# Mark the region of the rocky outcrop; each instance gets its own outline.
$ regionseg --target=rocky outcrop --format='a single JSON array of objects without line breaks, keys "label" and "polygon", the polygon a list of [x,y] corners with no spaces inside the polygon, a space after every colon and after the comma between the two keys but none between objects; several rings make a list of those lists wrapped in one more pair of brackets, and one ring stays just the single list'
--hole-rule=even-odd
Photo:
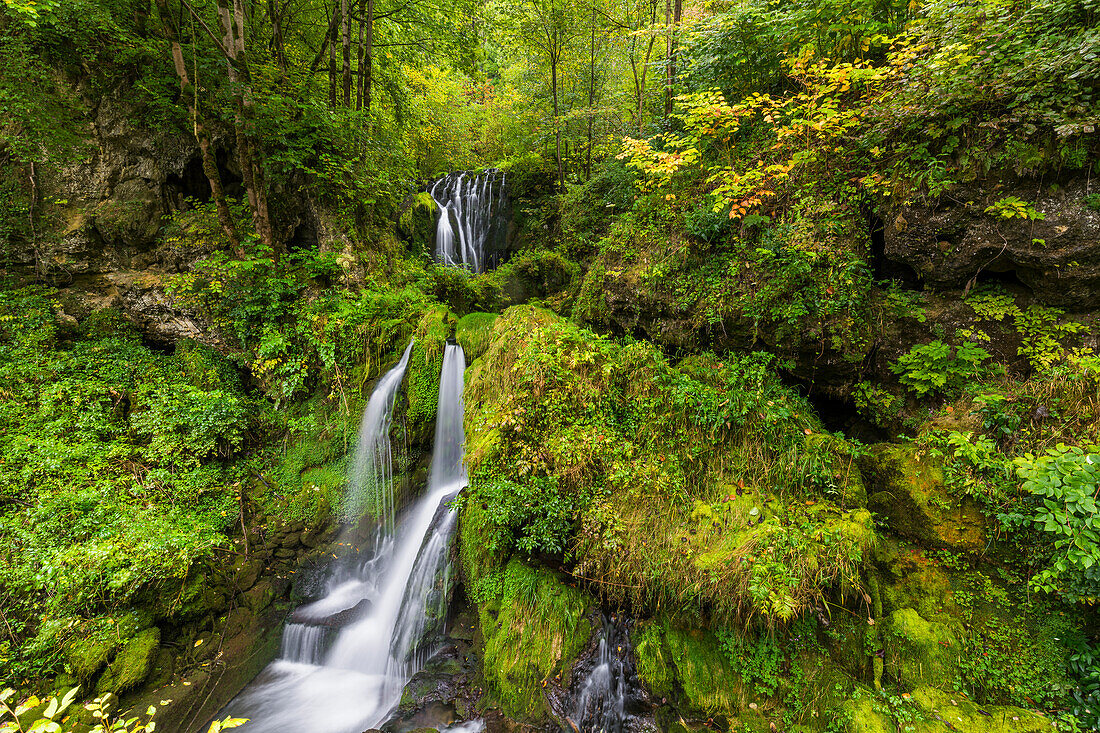
[{"label": "rocky outcrop", "polygon": [[859,464],[869,488],[868,507],[884,518],[890,529],[898,535],[926,547],[941,548],[979,552],[985,547],[987,522],[974,500],[957,496],[945,489],[942,468],[938,462],[920,454],[914,447],[891,444],[874,445]]},{"label": "rocky outcrop", "polygon": [[910,266],[925,285],[938,289],[965,287],[985,273],[1010,273],[1033,292],[1038,301],[1048,305],[1082,309],[1100,305],[1100,212],[1089,206],[1098,189],[1085,180],[1074,180],[1060,186],[1029,181],[961,188],[931,204],[902,206],[884,214],[884,254],[887,259]]}]

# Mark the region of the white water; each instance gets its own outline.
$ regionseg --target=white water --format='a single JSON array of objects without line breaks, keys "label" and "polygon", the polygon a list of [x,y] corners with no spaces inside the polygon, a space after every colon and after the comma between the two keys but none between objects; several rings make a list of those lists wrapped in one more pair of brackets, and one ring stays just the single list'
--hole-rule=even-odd
[{"label": "white water", "polygon": [[633,670],[630,660],[630,647],[628,627],[611,619],[604,618],[595,664],[581,685],[573,710],[568,718],[580,733],[620,733],[632,729],[633,717],[627,709]]},{"label": "white water", "polygon": [[[385,721],[397,705],[406,682],[418,671],[432,650],[422,648],[422,637],[433,613],[437,619],[446,609],[447,548],[455,523],[454,512],[444,503],[466,485],[463,457],[462,397],[464,357],[461,347],[447,345],[444,356],[432,468],[426,493],[406,514],[394,534],[378,542],[375,558],[361,566],[358,577],[345,577],[331,589],[328,597],[301,610],[319,614],[348,608],[365,598],[371,602],[370,611],[360,620],[339,630],[332,648],[319,660],[301,659],[312,655],[312,642],[284,640],[284,649],[310,648],[310,653],[272,663],[251,687],[225,709],[228,714],[252,720],[241,728],[249,733],[360,733]],[[305,637],[293,625],[286,632]]]},{"label": "white water", "polygon": [[387,372],[378,382],[369,399],[361,420],[356,450],[349,475],[349,490],[346,498],[345,511],[349,519],[357,519],[366,509],[383,521],[383,525],[392,532],[394,525],[396,512],[392,482],[392,451],[390,437],[390,424],[394,402],[405,372],[414,341],[410,340],[399,363]]},{"label": "white water", "polygon": [[435,249],[436,259],[446,265],[466,268],[475,273],[481,273],[496,265],[493,249],[503,235],[503,215],[507,205],[504,172],[495,169],[476,174],[463,172],[451,174],[436,181],[429,190],[439,209]]}]

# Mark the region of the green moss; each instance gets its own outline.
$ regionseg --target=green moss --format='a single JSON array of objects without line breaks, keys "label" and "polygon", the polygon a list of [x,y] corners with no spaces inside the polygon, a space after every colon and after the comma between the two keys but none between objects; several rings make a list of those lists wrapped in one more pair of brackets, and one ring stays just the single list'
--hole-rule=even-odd
[{"label": "green moss", "polygon": [[492,328],[499,316],[491,313],[471,313],[458,320],[456,328],[456,339],[463,348],[467,362],[471,362],[485,353],[491,340]]},{"label": "green moss", "polygon": [[822,430],[807,403],[779,383],[764,355],[720,358],[701,353],[675,366],[647,343],[619,344],[578,328],[539,308],[510,308],[492,327],[490,347],[468,372],[466,399],[467,456],[472,474],[466,501],[487,504],[497,533],[483,532],[494,548],[539,547],[554,552],[570,547],[570,535],[576,539],[577,574],[590,579],[610,603],[694,613],[711,612],[722,621],[761,615],[775,622],[790,620],[832,584],[857,584],[859,559],[874,539],[870,514],[863,509],[845,510],[842,489],[859,478],[849,446],[838,440],[813,440]]},{"label": "green moss", "polygon": [[454,331],[455,317],[446,308],[437,308],[426,313],[417,326],[414,346],[409,359],[406,375],[406,391],[408,406],[405,415],[410,437],[419,443],[426,444],[430,441],[438,404],[438,390],[445,343]]},{"label": "green moss", "polygon": [[986,547],[986,520],[972,499],[955,497],[945,488],[942,463],[922,454],[915,445],[878,444],[860,461],[869,487],[868,507],[887,518],[891,529],[904,537],[928,547],[947,547],[979,552]]},{"label": "green moss", "polygon": [[717,638],[709,631],[679,627],[666,620],[655,620],[640,625],[634,633],[636,662],[640,679],[655,697],[675,700],[685,710],[711,717],[718,716],[734,717],[740,712],[742,692],[739,675],[731,666]]},{"label": "green moss", "polygon": [[588,618],[593,609],[592,599],[582,592],[566,585],[551,571],[545,568],[534,568],[515,558],[507,564],[500,599],[500,610],[495,622],[481,626],[486,641],[482,671],[489,689],[507,716],[535,722],[545,720],[549,712],[543,693],[544,683],[552,677],[560,678],[567,687],[572,664],[584,647],[593,631]]},{"label": "green moss", "polygon": [[160,641],[160,631],[155,627],[142,630],[126,643],[114,658],[97,684],[97,693],[113,692],[117,694],[134,688],[147,677],[152,667]]},{"label": "green moss", "polygon": [[921,728],[927,732],[950,730],[965,733],[1037,733],[1055,730],[1051,720],[1037,713],[1014,707],[980,706],[960,695],[942,691],[933,687],[915,689],[912,695],[914,701],[923,708],[929,721]]},{"label": "green moss", "polygon": [[955,679],[959,654],[961,650],[957,636],[946,624],[924,620],[914,608],[894,610],[887,622],[886,638],[887,644],[887,673],[899,681],[903,687],[910,688],[924,684],[938,686],[948,684]]},{"label": "green moss", "polygon": [[79,680],[85,681],[90,679],[108,664],[110,656],[118,646],[117,638],[106,632],[75,635],[65,646],[64,651],[65,660],[72,672]]}]

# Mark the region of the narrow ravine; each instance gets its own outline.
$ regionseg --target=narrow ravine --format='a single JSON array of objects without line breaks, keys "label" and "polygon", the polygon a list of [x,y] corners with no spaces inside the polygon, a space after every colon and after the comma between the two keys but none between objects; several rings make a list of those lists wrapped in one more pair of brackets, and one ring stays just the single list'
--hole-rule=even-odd
[{"label": "narrow ravine", "polygon": [[[462,392],[465,358],[460,345],[446,345],[443,361],[432,466],[426,493],[395,522],[396,530],[387,532],[384,524],[369,559],[351,573],[334,571],[326,598],[297,610],[285,631],[280,659],[274,661],[225,711],[251,720],[243,729],[253,733],[358,733],[384,723],[399,701],[405,684],[420,668],[434,650],[421,644],[429,619],[443,617],[446,607],[447,548],[456,523],[455,513],[446,505],[466,484],[463,456]],[[350,491],[379,486],[389,468],[388,450],[375,449],[385,439],[375,431],[387,430],[394,391],[401,380],[407,358],[381,379],[367,407],[359,446],[368,446],[366,458],[355,462],[368,476],[352,483]]]}]

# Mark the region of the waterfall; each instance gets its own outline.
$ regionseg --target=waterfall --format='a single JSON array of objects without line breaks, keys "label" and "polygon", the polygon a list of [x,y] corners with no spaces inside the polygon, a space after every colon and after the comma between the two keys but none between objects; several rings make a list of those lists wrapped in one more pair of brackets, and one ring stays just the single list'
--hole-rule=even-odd
[{"label": "waterfall", "polygon": [[621,619],[604,617],[596,654],[591,667],[576,690],[572,709],[566,717],[570,730],[586,733],[625,733],[632,731],[652,729],[648,722],[636,717],[635,712],[642,693],[636,676],[629,636],[629,624]]},{"label": "waterfall", "polygon": [[428,188],[439,209],[435,248],[436,259],[442,264],[465,268],[475,273],[483,272],[498,265],[506,234],[506,219],[507,203],[505,174],[496,168],[478,174],[466,172],[454,173],[437,180]]},{"label": "waterfall", "polygon": [[[465,358],[460,346],[447,344],[442,368],[433,460],[427,491],[396,524],[396,530],[380,536],[370,560],[333,582],[326,597],[295,612],[293,619],[303,619],[307,627],[341,626],[328,653],[318,653],[311,635],[293,623],[286,629],[283,658],[272,663],[224,712],[252,720],[241,728],[249,733],[360,733],[385,721],[396,707],[406,682],[419,670],[433,650],[424,646],[424,636],[431,623],[446,614],[448,573],[447,550],[456,521],[455,512],[446,504],[467,484],[463,460],[462,390]],[[382,379],[374,392],[389,388]]]},{"label": "waterfall", "polygon": [[361,420],[357,444],[349,476],[349,487],[344,510],[348,518],[358,518],[367,510],[392,531],[395,519],[395,506],[392,476],[392,452],[390,438],[390,424],[394,402],[405,373],[414,340],[410,340],[400,361],[379,380],[369,399]]}]

